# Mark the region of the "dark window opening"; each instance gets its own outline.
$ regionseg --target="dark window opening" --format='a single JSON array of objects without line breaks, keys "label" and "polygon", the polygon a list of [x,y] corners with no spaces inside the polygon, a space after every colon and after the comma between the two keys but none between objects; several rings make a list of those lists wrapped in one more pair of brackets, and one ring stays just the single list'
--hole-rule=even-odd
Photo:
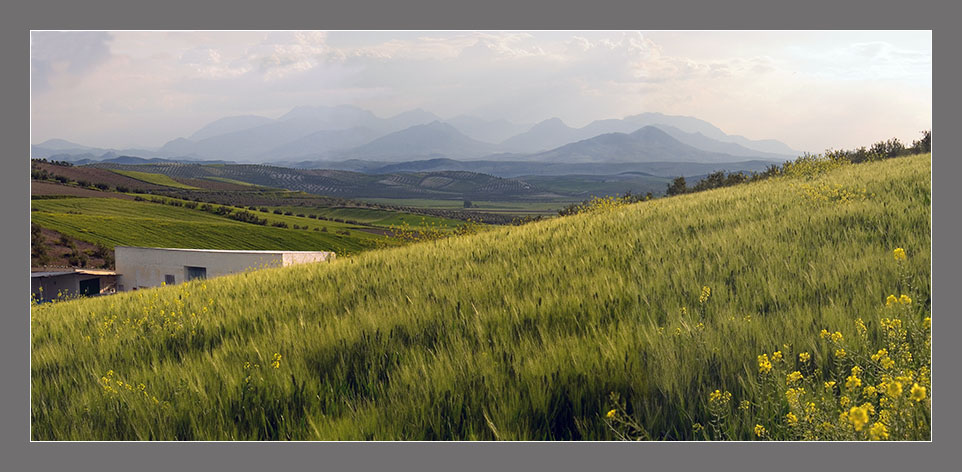
[{"label": "dark window opening", "polygon": [[80,294],[84,296],[99,295],[100,293],[100,278],[92,278],[94,279],[83,280],[79,281],[79,288]]},{"label": "dark window opening", "polygon": [[186,277],[187,281],[189,281],[198,278],[202,278],[200,279],[206,278],[206,267],[199,267],[185,266],[186,272]]},{"label": "dark window opening", "polygon": [[167,274],[166,276],[165,274],[165,284],[167,285],[171,285],[175,284],[175,279],[174,275]]}]

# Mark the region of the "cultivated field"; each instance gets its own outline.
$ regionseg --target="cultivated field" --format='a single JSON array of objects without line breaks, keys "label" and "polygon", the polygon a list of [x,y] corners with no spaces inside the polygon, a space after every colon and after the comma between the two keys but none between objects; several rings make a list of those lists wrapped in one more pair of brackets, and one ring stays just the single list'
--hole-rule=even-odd
[{"label": "cultivated field", "polygon": [[[88,198],[60,198],[54,199],[32,200],[31,222],[75,238],[94,243],[99,243],[111,248],[116,245],[216,249],[287,250],[333,250],[341,256],[386,244],[383,237],[351,229],[354,225],[256,212],[272,222],[289,222],[290,228],[280,228],[267,225],[262,226],[236,221],[204,211],[144,201],[127,201],[116,199]],[[293,229],[295,223],[308,229]],[[336,231],[350,231],[349,235],[340,234]]]},{"label": "cultivated field", "polygon": [[[36,306],[32,309],[32,438],[37,440],[148,439],[443,439],[557,440],[562,439],[928,439],[930,416],[930,154],[814,171],[809,173],[628,205],[602,204],[594,211],[516,227],[493,228],[480,234],[367,252],[332,263],[265,270],[106,297]],[[71,215],[67,200],[39,201],[50,223],[95,229],[112,223],[111,215]],[[104,199],[105,212],[169,211],[170,206]],[[202,214],[181,233],[209,241],[232,234],[228,227],[221,235],[192,233],[218,223]],[[127,230],[132,235],[159,225],[155,220]]]}]

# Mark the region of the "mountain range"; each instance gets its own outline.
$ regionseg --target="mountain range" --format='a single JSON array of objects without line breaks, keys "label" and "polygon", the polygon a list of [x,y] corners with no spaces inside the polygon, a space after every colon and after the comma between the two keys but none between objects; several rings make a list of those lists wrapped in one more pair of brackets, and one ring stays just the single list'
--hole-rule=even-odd
[{"label": "mountain range", "polygon": [[581,128],[568,127],[561,119],[552,118],[533,125],[516,124],[502,119],[490,120],[464,115],[445,120],[425,110],[416,109],[383,119],[366,110],[348,105],[336,106],[300,106],[275,119],[254,115],[232,116],[213,121],[188,136],[171,140],[158,149],[99,149],[59,139],[49,140],[32,146],[31,157],[76,161],[83,159],[93,161],[132,156],[148,159],[159,158],[182,161],[218,161],[325,166],[337,162],[358,160],[385,163],[395,163],[436,159],[539,162],[563,164],[647,162],[690,162],[715,163],[753,160],[784,161],[801,154],[776,140],[752,140],[739,136],[728,135],[710,123],[693,117],[646,113],[616,119],[596,120]]}]

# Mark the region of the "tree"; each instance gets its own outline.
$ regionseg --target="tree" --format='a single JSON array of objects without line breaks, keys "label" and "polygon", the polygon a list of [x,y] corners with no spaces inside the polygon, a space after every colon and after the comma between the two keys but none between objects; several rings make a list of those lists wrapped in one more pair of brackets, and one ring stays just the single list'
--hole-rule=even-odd
[{"label": "tree", "polygon": [[922,132],[923,136],[921,140],[913,141],[912,149],[913,153],[927,153],[931,152],[931,131],[927,130]]},{"label": "tree", "polygon": [[667,196],[679,195],[687,192],[687,188],[685,178],[682,176],[674,179],[674,181],[670,184],[668,186],[666,193]]},{"label": "tree", "polygon": [[41,232],[41,227],[31,222],[31,242],[32,256],[36,261],[37,265],[42,266],[49,264],[50,260],[50,256],[47,251],[47,246]]}]

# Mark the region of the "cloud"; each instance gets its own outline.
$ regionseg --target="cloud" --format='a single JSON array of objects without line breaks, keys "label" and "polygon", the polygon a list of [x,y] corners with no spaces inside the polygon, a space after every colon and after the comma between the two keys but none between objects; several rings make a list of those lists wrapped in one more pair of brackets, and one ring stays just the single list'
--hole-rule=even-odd
[{"label": "cloud", "polygon": [[50,89],[51,81],[63,76],[70,76],[74,78],[81,76],[107,60],[111,56],[108,43],[112,36],[106,32],[73,32],[41,31],[31,33],[31,83],[34,90],[41,93]]},{"label": "cloud", "polygon": [[[914,118],[931,112],[931,49],[917,38],[907,41],[885,33],[862,32],[855,38],[832,34],[805,35],[788,32],[715,33],[681,32],[663,34],[632,31],[534,32],[382,32],[202,32],[34,33],[32,47],[34,131],[84,142],[82,133],[94,133],[101,139],[152,135],[152,143],[190,134],[207,121],[237,113],[278,116],[296,105],[355,104],[384,117],[419,106],[444,117],[466,114],[531,123],[555,116],[576,127],[597,119],[619,117],[649,111],[696,116],[710,121],[726,131],[751,137],[784,139],[794,146],[821,149],[816,133],[798,131],[817,120],[823,143],[839,142],[829,135],[842,124],[858,123],[857,110],[900,93],[891,112]],[[838,108],[837,118],[826,119],[825,108]],[[902,93],[900,87],[918,88],[917,94]],[[865,86],[887,80],[887,86]]]}]

